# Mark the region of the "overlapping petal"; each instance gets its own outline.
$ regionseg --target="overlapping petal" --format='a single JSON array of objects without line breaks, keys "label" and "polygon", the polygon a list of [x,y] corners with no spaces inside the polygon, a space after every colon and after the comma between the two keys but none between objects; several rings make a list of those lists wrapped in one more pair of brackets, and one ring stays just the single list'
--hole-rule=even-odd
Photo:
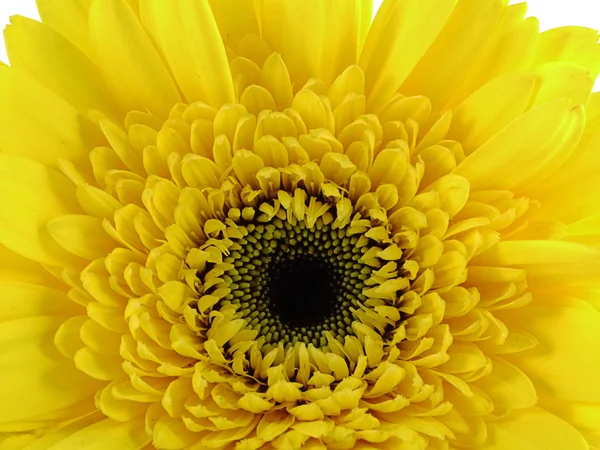
[{"label": "overlapping petal", "polygon": [[[6,35],[12,67],[1,67],[0,126],[0,266],[0,338],[3,342],[0,431],[17,432],[56,427],[42,437],[10,436],[10,441],[29,449],[105,448],[105,443],[124,449],[396,448],[409,450],[463,448],[502,449],[589,448],[599,445],[597,372],[598,316],[597,148],[598,96],[589,92],[600,67],[597,33],[583,28],[558,28],[538,35],[535,18],[524,19],[525,7],[500,1],[386,1],[370,26],[370,1],[305,2],[204,0],[173,5],[161,0],[38,0],[43,24],[16,17]],[[268,283],[270,256],[279,251],[298,257],[323,258],[336,266],[349,296],[325,328],[281,326],[258,285]]]}]

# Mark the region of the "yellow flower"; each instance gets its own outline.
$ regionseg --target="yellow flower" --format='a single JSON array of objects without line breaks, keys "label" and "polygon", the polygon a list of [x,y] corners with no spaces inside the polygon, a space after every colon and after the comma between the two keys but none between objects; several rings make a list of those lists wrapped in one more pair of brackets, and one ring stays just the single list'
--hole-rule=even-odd
[{"label": "yellow flower", "polygon": [[370,0],[37,0],[43,23],[15,16],[5,35],[11,65],[0,70],[0,450],[149,449],[231,449],[580,450],[600,448],[600,95],[590,93],[600,67],[597,32],[572,26],[538,33],[536,18],[524,19],[525,4],[507,6],[507,0],[385,0],[372,24]]}]

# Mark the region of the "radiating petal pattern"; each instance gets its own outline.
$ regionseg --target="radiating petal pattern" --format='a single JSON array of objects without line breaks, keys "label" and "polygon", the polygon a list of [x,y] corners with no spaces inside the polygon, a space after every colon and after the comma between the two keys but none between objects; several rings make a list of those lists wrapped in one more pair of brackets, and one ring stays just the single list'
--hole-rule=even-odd
[{"label": "radiating petal pattern", "polygon": [[385,0],[371,24],[371,0],[37,0],[42,23],[15,16],[5,34],[11,65],[0,70],[0,450],[186,450],[353,449],[446,450],[589,450],[600,448],[600,317],[599,96],[590,92],[600,69],[598,32],[571,26],[539,33],[536,18],[526,18],[526,5],[499,0]]}]

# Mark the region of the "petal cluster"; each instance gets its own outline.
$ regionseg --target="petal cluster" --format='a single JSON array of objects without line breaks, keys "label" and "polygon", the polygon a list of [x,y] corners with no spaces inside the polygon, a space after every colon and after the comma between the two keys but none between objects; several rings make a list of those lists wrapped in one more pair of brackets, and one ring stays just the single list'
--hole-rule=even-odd
[{"label": "petal cluster", "polygon": [[[42,23],[16,16],[5,33],[11,66],[0,66],[0,347],[0,368],[0,433],[0,448],[91,448],[102,440],[122,449],[361,449],[449,450],[453,448],[589,450],[600,446],[600,364],[595,357],[600,351],[598,168],[600,97],[590,92],[600,69],[598,33],[582,28],[560,28],[539,34],[535,18],[524,19],[525,7],[500,0],[386,0],[372,23],[370,1],[280,1],[38,0]],[[334,266],[345,290],[335,315],[314,326],[283,325],[262,290],[275,251],[295,256],[308,254]]]}]

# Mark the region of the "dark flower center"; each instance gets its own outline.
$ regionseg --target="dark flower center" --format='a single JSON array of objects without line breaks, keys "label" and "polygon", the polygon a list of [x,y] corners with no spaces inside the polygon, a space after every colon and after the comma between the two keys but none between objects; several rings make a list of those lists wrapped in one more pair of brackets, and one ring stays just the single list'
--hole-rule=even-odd
[{"label": "dark flower center", "polygon": [[336,313],[337,299],[343,288],[343,281],[336,272],[334,266],[321,257],[308,254],[300,254],[296,256],[290,256],[289,253],[280,252],[277,256],[271,259],[269,265],[267,282],[265,294],[269,297],[271,304],[271,311],[286,325],[293,328],[300,328],[322,323],[330,316]]},{"label": "dark flower center", "polygon": [[366,298],[362,295],[363,283],[370,276],[372,268],[359,261],[369,246],[358,247],[359,236],[348,236],[345,229],[333,229],[319,220],[310,230],[303,221],[295,225],[276,219],[270,224],[247,224],[248,235],[236,242],[232,248],[232,252],[224,261],[235,266],[225,274],[230,280],[231,293],[224,299],[238,305],[242,316],[248,320],[249,327],[256,329],[268,344],[277,345],[281,340],[286,346],[299,342],[311,343],[318,347],[325,346],[326,342],[323,332],[328,329],[336,339],[343,341],[345,335],[354,333],[351,326],[354,319],[352,309],[356,309]]}]

